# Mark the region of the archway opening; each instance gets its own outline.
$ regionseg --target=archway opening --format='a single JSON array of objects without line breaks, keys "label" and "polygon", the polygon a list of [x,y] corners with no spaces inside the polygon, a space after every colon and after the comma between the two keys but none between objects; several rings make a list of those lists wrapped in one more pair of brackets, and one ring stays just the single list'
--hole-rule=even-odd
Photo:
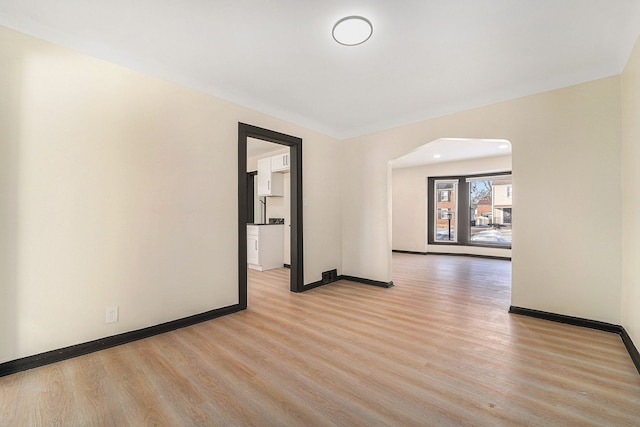
[{"label": "archway opening", "polygon": [[405,155],[391,161],[391,246],[394,251],[424,253],[447,253],[510,258],[513,220],[512,144],[504,139],[454,138],[441,138],[424,145]]}]

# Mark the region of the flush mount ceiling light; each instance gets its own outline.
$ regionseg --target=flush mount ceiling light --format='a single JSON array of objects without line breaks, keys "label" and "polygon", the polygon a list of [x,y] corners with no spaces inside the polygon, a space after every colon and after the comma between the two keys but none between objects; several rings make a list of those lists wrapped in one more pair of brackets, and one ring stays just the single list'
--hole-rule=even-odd
[{"label": "flush mount ceiling light", "polygon": [[353,46],[361,44],[368,40],[372,36],[373,28],[371,22],[367,19],[361,16],[348,16],[337,21],[333,28],[332,33],[333,38],[340,44],[348,46]]}]

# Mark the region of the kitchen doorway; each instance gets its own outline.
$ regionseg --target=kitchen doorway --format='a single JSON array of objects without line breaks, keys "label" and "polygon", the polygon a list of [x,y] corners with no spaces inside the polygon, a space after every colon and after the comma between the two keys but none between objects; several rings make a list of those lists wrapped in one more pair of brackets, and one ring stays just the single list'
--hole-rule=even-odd
[{"label": "kitchen doorway", "polygon": [[239,122],[238,127],[238,240],[239,304],[245,309],[247,305],[247,248],[248,197],[247,150],[249,137],[260,140],[289,147],[288,164],[290,177],[290,240],[290,291],[295,292],[302,292],[304,285],[303,263],[302,190],[302,139],[292,136]]}]

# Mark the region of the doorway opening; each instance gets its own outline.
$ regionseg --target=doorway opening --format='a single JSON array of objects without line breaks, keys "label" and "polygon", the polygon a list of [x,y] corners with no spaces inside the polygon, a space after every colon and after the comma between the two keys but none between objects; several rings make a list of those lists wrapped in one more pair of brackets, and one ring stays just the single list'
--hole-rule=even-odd
[{"label": "doorway opening", "polygon": [[[249,209],[249,176],[247,172],[247,150],[249,138],[281,145],[289,148],[288,162],[290,183],[290,205],[289,209],[290,227],[290,291],[295,292],[302,292],[304,287],[303,260],[302,170],[302,139],[270,130],[239,122],[238,127],[238,245],[239,303],[243,308],[247,308],[247,257],[248,253],[247,226],[250,218]],[[255,213],[254,218],[252,222],[256,222]]]}]

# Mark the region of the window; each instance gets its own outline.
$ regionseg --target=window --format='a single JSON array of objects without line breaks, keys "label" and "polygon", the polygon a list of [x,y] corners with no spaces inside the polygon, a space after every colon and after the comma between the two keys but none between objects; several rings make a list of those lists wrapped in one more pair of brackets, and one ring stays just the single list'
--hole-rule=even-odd
[{"label": "window", "polygon": [[470,224],[469,237],[470,243],[478,243],[486,245],[511,245],[511,199],[512,187],[510,175],[497,176],[473,177],[465,178],[469,185]]},{"label": "window", "polygon": [[435,208],[435,229],[436,227],[435,238],[436,241],[451,242],[456,242],[456,231],[457,223],[456,219],[457,215],[457,194],[458,180],[439,180],[435,182],[435,193],[439,196]]},{"label": "window", "polygon": [[439,208],[438,213],[439,211],[438,218],[444,220],[448,220],[451,213],[452,212],[448,209],[440,209]]},{"label": "window", "polygon": [[[482,176],[466,176],[435,178],[428,178],[430,212],[434,212],[429,222],[429,244],[437,243],[471,245],[493,247],[511,247],[512,202],[512,179],[510,173]],[[457,208],[463,206],[462,210]]]},{"label": "window", "polygon": [[504,223],[507,224],[511,224],[511,220],[512,208],[503,208],[503,213]]}]

